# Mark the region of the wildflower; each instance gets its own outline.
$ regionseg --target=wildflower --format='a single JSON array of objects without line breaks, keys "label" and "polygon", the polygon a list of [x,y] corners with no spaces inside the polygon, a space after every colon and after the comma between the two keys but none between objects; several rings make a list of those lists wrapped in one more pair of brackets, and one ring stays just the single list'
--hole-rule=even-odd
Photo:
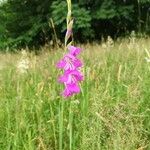
[{"label": "wildflower", "polygon": [[[69,49],[68,50],[68,53],[57,63],[57,67],[64,70],[64,74],[58,78],[59,82],[64,84],[65,88],[63,92],[62,93],[63,96],[66,97],[73,96],[71,95],[76,94],[80,92],[80,89],[79,82],[83,80],[83,78],[82,74],[81,74],[79,69],[82,65],[82,63],[77,57],[81,51],[82,50],[78,47],[72,46],[72,42],[73,33],[72,29],[73,25],[73,18],[71,16],[71,0],[67,0],[68,7],[67,22],[67,31],[65,37],[65,48]],[[70,38],[71,36],[71,41],[69,40]]]},{"label": "wildflower", "polygon": [[110,49],[110,47],[114,47],[114,42],[112,38],[110,37],[112,36],[108,36],[107,41],[107,45]]},{"label": "wildflower", "polygon": [[76,94],[80,92],[80,88],[78,84],[79,83],[66,84],[65,82],[65,89],[62,94],[64,97],[68,97],[74,95],[72,94]]},{"label": "wildflower", "polygon": [[20,73],[26,73],[29,68],[29,59],[28,59],[26,51],[22,51],[22,56],[20,60],[17,65],[17,68]]},{"label": "wildflower", "polygon": [[73,70],[71,71],[66,71],[63,76],[60,77],[59,80],[60,83],[64,83],[65,87],[65,91],[64,89],[63,94],[65,97],[70,96],[71,96],[75,93],[79,93],[80,92],[80,88],[78,84],[78,81],[82,81],[83,80],[83,76],[81,74],[78,70]]},{"label": "wildflower", "polygon": [[130,41],[130,44],[135,44],[136,36],[135,31],[132,31],[130,35],[130,39],[129,37]]},{"label": "wildflower", "polygon": [[65,83],[69,84],[79,82],[77,81],[82,81],[83,79],[83,75],[77,70],[71,70],[73,71],[67,70],[69,71],[65,71],[63,76],[60,76],[59,79],[60,84],[61,83]]},{"label": "wildflower", "polygon": [[65,70],[76,70],[74,69],[82,66],[82,65],[81,61],[74,56],[70,54],[66,54],[63,59],[58,62],[57,67],[60,68],[64,69]]},{"label": "wildflower", "polygon": [[63,92],[62,93],[63,96],[66,97],[73,96],[71,95],[76,94],[80,92],[79,82],[83,80],[83,76],[79,70],[79,69],[82,65],[82,63],[77,57],[77,56],[81,51],[81,49],[77,47],[73,46],[69,46],[68,49],[69,50],[68,54],[65,55],[63,59],[58,62],[57,67],[61,69],[64,69],[64,74],[58,78],[59,82],[64,84],[65,86],[65,88]]},{"label": "wildflower", "polygon": [[71,55],[76,56],[79,54],[80,54],[81,50],[81,48],[73,46],[69,46],[68,48]]}]

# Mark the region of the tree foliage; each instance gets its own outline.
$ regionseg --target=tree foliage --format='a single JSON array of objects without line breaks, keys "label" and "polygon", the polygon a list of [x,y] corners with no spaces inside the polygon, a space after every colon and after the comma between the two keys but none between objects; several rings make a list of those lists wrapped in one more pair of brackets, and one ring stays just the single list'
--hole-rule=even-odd
[{"label": "tree foliage", "polygon": [[[66,24],[67,6],[65,0],[20,0],[8,0],[0,4],[0,48],[10,46],[8,47],[12,47],[37,46],[42,45],[48,42],[53,38],[54,30],[49,19],[53,20],[56,32],[59,39],[63,39],[66,29]],[[112,0],[72,0],[73,4],[72,6],[74,21],[74,36],[77,41],[82,41],[98,39],[105,36],[110,35],[114,37],[124,35],[133,30],[138,31],[145,32],[149,34],[150,30],[150,0]]]}]

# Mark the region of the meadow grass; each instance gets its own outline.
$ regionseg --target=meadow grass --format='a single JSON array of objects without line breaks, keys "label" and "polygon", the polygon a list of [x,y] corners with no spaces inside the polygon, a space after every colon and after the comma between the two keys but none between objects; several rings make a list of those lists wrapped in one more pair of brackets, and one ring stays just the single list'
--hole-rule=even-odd
[{"label": "meadow grass", "polygon": [[135,39],[133,43],[130,39],[125,39],[114,43],[114,45],[102,44],[97,43],[82,45],[83,51],[80,57],[84,61],[84,66],[82,70],[86,79],[81,84],[81,93],[67,100],[61,97],[59,93],[63,90],[63,86],[57,82],[57,78],[62,72],[55,67],[56,62],[62,57],[63,53],[61,49],[49,51],[44,48],[38,56],[28,52],[28,57],[30,61],[30,67],[26,74],[20,74],[16,68],[17,63],[21,57],[21,53],[13,54],[8,53],[4,54],[0,54],[0,150],[86,150],[150,150],[150,64],[145,60],[146,54],[145,49],[150,50],[150,39]]}]

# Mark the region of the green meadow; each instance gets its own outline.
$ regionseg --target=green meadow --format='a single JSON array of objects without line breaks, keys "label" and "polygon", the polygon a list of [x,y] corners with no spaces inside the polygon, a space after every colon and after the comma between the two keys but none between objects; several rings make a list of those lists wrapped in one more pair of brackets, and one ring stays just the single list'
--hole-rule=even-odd
[{"label": "green meadow", "polygon": [[[144,39],[125,39],[114,42],[98,43],[80,45],[83,50],[80,58],[84,63],[82,70],[84,76],[84,80],[81,84],[81,93],[65,100],[60,94],[64,86],[58,83],[57,78],[63,72],[56,68],[56,64],[65,52],[60,48],[55,48],[43,47],[40,52],[36,55],[32,52],[27,51],[26,56],[22,56],[22,52],[10,53],[1,53],[0,56],[0,150],[150,150],[150,65],[148,51],[150,52],[150,38]],[[23,58],[28,60],[28,66],[25,72],[19,72],[18,64]]]}]

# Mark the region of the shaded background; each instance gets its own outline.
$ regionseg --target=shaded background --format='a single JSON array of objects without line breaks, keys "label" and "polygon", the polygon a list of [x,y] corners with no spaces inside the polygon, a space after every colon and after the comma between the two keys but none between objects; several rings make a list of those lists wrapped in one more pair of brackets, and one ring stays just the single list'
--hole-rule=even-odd
[{"label": "shaded background", "polygon": [[[6,49],[6,47],[16,48],[27,47],[25,46],[34,47],[38,47],[50,42],[51,41],[56,42],[59,38],[62,42],[64,37],[66,29],[66,25],[67,5],[65,0],[8,0],[0,3],[0,49]],[[150,35],[150,0],[72,0],[73,6],[72,6],[74,21],[75,19],[74,28],[74,37],[76,41],[80,42],[84,42],[105,39],[109,35],[114,38],[121,36],[126,36],[130,34],[133,30],[144,35]]]}]

